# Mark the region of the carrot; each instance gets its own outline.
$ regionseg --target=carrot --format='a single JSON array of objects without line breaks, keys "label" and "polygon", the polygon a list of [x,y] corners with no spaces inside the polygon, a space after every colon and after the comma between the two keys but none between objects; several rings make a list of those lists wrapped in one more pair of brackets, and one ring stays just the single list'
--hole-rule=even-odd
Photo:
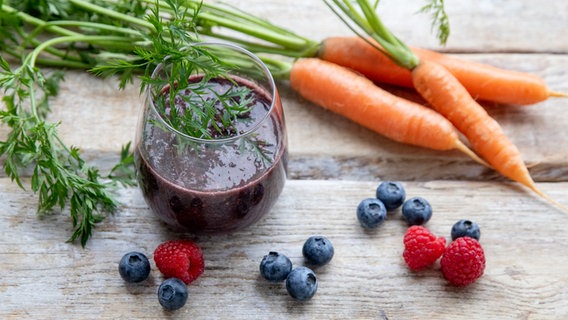
[{"label": "carrot", "polygon": [[[551,91],[543,79],[533,74],[498,68],[490,65],[453,57],[429,50],[412,47],[411,49],[421,61],[425,60],[437,62],[447,68],[460,82],[475,99],[490,101],[506,104],[523,105],[533,104],[544,101],[550,97],[568,97],[567,94]],[[344,37],[330,37],[325,39],[318,53],[320,58],[354,69],[374,81],[409,87],[413,87],[411,71],[406,68],[399,66],[386,55],[364,40],[356,36],[346,36]]]},{"label": "carrot", "polygon": [[409,69],[399,66],[385,54],[374,47],[358,36],[344,36],[342,37],[329,37],[323,40],[321,47],[318,53],[319,58],[350,68],[364,75],[371,80],[378,82],[391,84],[411,88],[413,87],[411,72]]},{"label": "carrot", "polygon": [[[343,11],[348,17],[376,41],[381,46],[375,46],[376,50],[384,52],[389,58],[400,66],[410,71],[413,85],[425,100],[438,112],[449,120],[459,131],[465,135],[472,145],[473,149],[497,171],[507,177],[524,185],[543,198],[568,211],[568,209],[553,201],[537,188],[524,163],[520,153],[516,146],[508,139],[500,126],[470,94],[467,90],[447,68],[436,62],[420,58],[382,24],[373,7],[367,0],[355,0],[362,10],[363,16],[356,12],[350,0],[326,0],[326,2],[335,13],[339,15],[339,10]],[[332,1],[340,9],[337,9],[328,1]]]},{"label": "carrot", "polygon": [[380,88],[366,78],[344,67],[316,58],[304,58],[296,61],[292,66],[290,72],[290,86],[307,100],[338,114],[391,139],[400,142],[436,150],[449,150],[456,149],[463,152],[476,161],[483,164],[488,165],[459,140],[459,136],[453,125],[446,119],[431,109],[424,106],[396,96]]},{"label": "carrot", "polygon": [[423,61],[412,70],[413,83],[417,91],[441,114],[445,115],[468,139],[475,151],[497,171],[507,177],[527,187],[543,198],[568,212],[568,209],[550,198],[538,189],[527,168],[517,147],[509,140],[496,120],[491,117],[471,96],[466,89],[451,73],[447,68],[435,62],[429,61]]},{"label": "carrot", "polygon": [[498,122],[489,115],[471,96],[467,91],[446,68],[434,62],[428,61],[422,61],[412,72],[412,78],[414,86],[424,99],[428,101],[436,111],[443,115],[455,125],[468,139],[474,149],[496,170],[505,176],[526,186],[540,194],[523,161],[519,150],[506,136]]},{"label": "carrot", "polygon": [[544,101],[551,97],[568,97],[567,94],[552,91],[546,84],[544,79],[533,74],[499,68],[489,65],[452,57],[428,50],[416,48],[413,48],[421,60],[427,60],[437,62],[446,67],[467,89],[472,96],[481,100],[485,100],[508,104],[526,105],[533,104]]}]

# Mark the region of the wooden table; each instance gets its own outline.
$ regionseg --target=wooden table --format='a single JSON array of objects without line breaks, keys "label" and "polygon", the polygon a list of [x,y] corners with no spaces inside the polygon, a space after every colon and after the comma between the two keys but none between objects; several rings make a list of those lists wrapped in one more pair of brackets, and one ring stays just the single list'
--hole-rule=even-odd
[{"label": "wooden table", "polygon": [[[68,213],[36,217],[37,196],[19,189],[5,177],[0,178],[0,319],[130,319],[147,318],[226,319],[309,319],[316,318],[361,319],[556,319],[568,318],[568,215],[526,190],[455,152],[436,152],[395,143],[301,99],[283,82],[279,86],[285,108],[290,146],[289,180],[275,208],[257,224],[244,231],[224,236],[192,236],[172,232],[149,211],[137,188],[120,190],[121,209],[98,226],[86,248],[65,242],[71,231]],[[430,31],[428,16],[414,14],[425,1],[409,0],[381,2],[385,23],[409,44],[442,50],[470,59],[508,68],[539,74],[556,91],[568,92],[568,1],[446,1],[453,32],[446,47],[440,48]],[[434,216],[427,225],[434,233],[448,237],[452,224],[463,217],[479,222],[488,264],[483,278],[467,288],[453,288],[442,278],[439,265],[422,272],[410,272],[402,260],[402,238],[407,226],[396,212],[376,232],[366,232],[358,225],[354,210],[361,199],[373,196],[375,188],[381,180],[401,180],[410,195],[426,197],[434,207]],[[66,142],[80,147],[88,160],[106,171],[117,159],[121,145],[133,139],[140,99],[136,85],[119,92],[116,80],[101,80],[80,72],[68,72],[59,97],[53,101],[52,120],[62,120],[60,131]],[[528,107],[485,105],[521,150],[539,187],[557,201],[568,207],[568,99],[553,99]],[[181,237],[193,238],[204,248],[206,272],[190,287],[190,300],[184,308],[172,313],[163,311],[156,298],[157,287],[163,279],[152,262],[153,272],[144,284],[126,285],[116,270],[122,254],[136,249],[150,255],[160,242]],[[282,284],[271,284],[261,279],[258,268],[261,258],[271,249],[287,254],[295,265],[304,265],[301,249],[304,239],[315,234],[325,234],[334,244],[337,254],[329,265],[316,270],[320,287],[314,299],[304,303],[291,300]],[[228,1],[314,39],[351,34],[320,1],[291,0],[285,1]]]}]

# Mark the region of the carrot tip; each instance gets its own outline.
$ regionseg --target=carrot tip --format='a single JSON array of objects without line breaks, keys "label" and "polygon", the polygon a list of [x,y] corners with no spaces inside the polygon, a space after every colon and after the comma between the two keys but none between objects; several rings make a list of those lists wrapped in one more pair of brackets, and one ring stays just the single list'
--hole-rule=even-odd
[{"label": "carrot tip", "polygon": [[485,166],[491,169],[491,165],[490,165],[476,154],[464,144],[461,141],[457,140],[455,144],[455,148],[465,154],[478,163]]},{"label": "carrot tip", "polygon": [[556,206],[566,213],[568,213],[568,207],[565,206],[557,202],[545,194],[541,191],[533,184],[527,186],[538,195],[547,201]]},{"label": "carrot tip", "polygon": [[526,166],[527,169],[533,168],[539,165],[540,164],[539,160],[538,162],[531,163],[527,163]]},{"label": "carrot tip", "polygon": [[550,91],[548,95],[551,97],[559,97],[568,98],[568,93],[564,93],[560,92]]}]

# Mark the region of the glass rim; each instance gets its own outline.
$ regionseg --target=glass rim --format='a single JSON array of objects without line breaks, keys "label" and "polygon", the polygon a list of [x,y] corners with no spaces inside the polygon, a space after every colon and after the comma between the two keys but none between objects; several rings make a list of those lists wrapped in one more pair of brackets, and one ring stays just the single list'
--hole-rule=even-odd
[{"label": "glass rim", "polygon": [[[271,96],[270,106],[266,111],[262,118],[253,126],[245,131],[231,136],[220,138],[213,138],[211,139],[195,137],[184,133],[173,127],[167,122],[156,108],[152,97],[151,84],[146,90],[146,103],[150,103],[150,107],[158,116],[160,122],[175,134],[184,138],[190,140],[200,143],[220,143],[218,144],[234,141],[252,134],[263,124],[270,115],[275,107],[277,96],[277,91],[275,81],[272,74],[265,63],[256,55],[250,51],[240,46],[231,43],[216,41],[206,41],[202,42],[196,42],[188,45],[187,47],[202,46],[223,46],[244,54],[253,60],[262,70],[270,87],[270,91],[268,92]],[[167,64],[167,56],[162,63],[161,61],[154,69],[151,76],[154,80],[158,72],[163,69],[165,64]],[[249,79],[245,79],[253,82],[256,83],[256,81]]]}]

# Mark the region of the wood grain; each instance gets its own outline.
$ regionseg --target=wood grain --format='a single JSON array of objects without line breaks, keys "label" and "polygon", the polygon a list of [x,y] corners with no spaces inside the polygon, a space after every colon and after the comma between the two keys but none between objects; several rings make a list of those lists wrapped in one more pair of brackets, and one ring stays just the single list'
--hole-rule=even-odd
[{"label": "wood grain", "polygon": [[[490,170],[479,165],[458,152],[439,152],[393,142],[373,132],[304,100],[291,90],[287,83],[283,82],[277,86],[282,96],[288,130],[290,157],[290,178],[341,179],[370,179],[388,177],[392,179],[415,180],[448,179],[489,180],[504,180],[501,176]],[[68,72],[60,94],[52,103],[51,121],[60,121],[59,131],[66,143],[80,147],[88,161],[98,166],[104,171],[112,168],[118,159],[121,146],[134,139],[138,113],[143,101],[135,84],[122,91],[118,90],[118,82],[113,79],[103,80],[81,72]],[[501,124],[505,132],[521,151],[525,160],[531,167],[531,173],[536,181],[568,181],[568,135],[564,134],[568,116],[565,99],[556,98],[531,106],[509,106],[485,104],[488,110]],[[551,87],[558,91],[568,92],[568,87],[564,70],[568,70],[568,55],[533,55],[477,54],[464,56],[468,59],[490,63],[507,68],[536,73],[545,78]]]},{"label": "wood grain", "polygon": [[[194,236],[171,231],[152,214],[136,188],[118,190],[122,205],[117,212],[98,225],[86,248],[65,242],[71,234],[71,222],[67,211],[41,217],[36,216],[37,196],[20,189],[1,173],[0,186],[0,319],[315,319],[568,319],[568,265],[565,260],[568,253],[568,214],[456,152],[441,153],[395,143],[301,99],[285,82],[277,84],[284,103],[290,145],[289,180],[275,208],[257,224],[242,232],[221,236]],[[568,1],[518,0],[445,1],[453,31],[447,47],[440,47],[432,34],[428,17],[416,13],[423,0],[381,1],[381,11],[387,25],[408,44],[445,51],[464,58],[541,75],[555,91],[568,92]],[[373,196],[379,180],[402,180],[410,196],[423,196],[434,206],[434,215],[427,227],[448,239],[452,223],[465,217],[482,225],[481,241],[487,256],[486,274],[474,285],[461,289],[449,286],[441,276],[439,264],[423,272],[409,272],[402,259],[402,235],[407,227],[397,211],[376,232],[366,232],[358,225],[354,209],[361,199]],[[121,92],[115,79],[102,80],[82,72],[68,72],[58,97],[52,101],[51,121],[62,121],[58,130],[66,143],[80,147],[87,161],[106,171],[116,163],[121,146],[134,139],[138,113],[142,100],[136,83]],[[568,112],[566,99],[551,99],[533,106],[524,107],[484,104],[522,152],[541,190],[568,207]],[[124,253],[137,249],[152,257],[153,249],[165,239],[188,238],[197,241],[205,253],[206,271],[191,287],[188,305],[174,313],[161,310],[156,297],[157,287],[163,279],[152,262],[151,278],[138,285],[124,284],[118,273],[118,262]],[[282,284],[270,284],[260,278],[258,267],[263,255],[273,249],[287,254],[296,266],[305,264],[300,251],[304,240],[312,234],[324,234],[331,239],[337,252],[331,264],[316,270],[319,282],[318,294],[311,300],[302,304],[289,298]],[[330,36],[351,34],[320,0],[225,1],[318,41]],[[0,128],[0,138],[6,137],[6,128]]]},{"label": "wood grain", "polygon": [[[151,259],[154,248],[164,240],[190,236],[172,232],[155,217],[146,206],[137,189],[122,190],[119,195],[125,206],[97,228],[94,236],[85,249],[64,242],[70,231],[68,217],[63,213],[38,219],[31,203],[33,197],[5,181],[0,184],[0,191],[8,201],[0,203],[0,266],[3,271],[0,281],[1,308],[0,319],[96,319],[153,319],[162,317],[204,319],[298,318],[373,319],[471,319],[471,314],[463,310],[475,310],[476,318],[511,318],[550,319],[568,316],[567,297],[568,266],[565,262],[568,239],[564,226],[568,221],[568,215],[553,208],[512,185],[500,183],[483,183],[456,181],[434,181],[422,183],[405,183],[409,196],[422,196],[430,201],[434,209],[434,216],[427,225],[432,231],[449,239],[451,224],[462,218],[471,218],[482,226],[481,240],[488,261],[485,275],[475,284],[464,289],[453,288],[442,277],[438,265],[422,272],[409,272],[402,259],[402,239],[406,226],[398,211],[389,215],[387,221],[376,231],[366,232],[357,224],[355,208],[359,201],[374,194],[375,181],[303,181],[289,180],[276,207],[256,225],[246,230],[229,235],[190,237],[202,246],[206,262],[205,273],[190,286],[190,300],[184,308],[174,313],[163,312],[157,303],[156,289],[163,279],[152,262],[151,278],[140,284],[125,284],[117,272],[118,261],[124,253],[134,250],[145,252]],[[263,255],[274,249],[288,255],[295,266],[305,265],[301,253],[302,242],[313,234],[324,234],[334,243],[335,255],[330,265],[315,269],[320,286],[315,297],[307,303],[294,302],[287,294],[282,283],[272,284],[260,278],[258,267]],[[568,205],[562,197],[568,187],[567,183],[541,184],[544,190]]]},{"label": "wood grain", "polygon": [[[419,9],[428,2],[420,0],[406,0],[402,1],[381,1],[379,5],[380,15],[386,25],[401,39],[409,44],[455,52],[503,52],[568,53],[568,43],[561,39],[568,39],[568,3],[564,1],[544,0],[537,2],[524,0],[512,2],[505,0],[446,1],[445,6],[450,20],[451,34],[446,47],[440,46],[431,27],[429,14],[418,14]],[[326,6],[323,1],[305,0],[272,1],[254,0],[242,1],[236,0],[225,1],[258,15],[265,17],[271,21],[312,39],[321,40],[328,36],[353,34]]]}]

